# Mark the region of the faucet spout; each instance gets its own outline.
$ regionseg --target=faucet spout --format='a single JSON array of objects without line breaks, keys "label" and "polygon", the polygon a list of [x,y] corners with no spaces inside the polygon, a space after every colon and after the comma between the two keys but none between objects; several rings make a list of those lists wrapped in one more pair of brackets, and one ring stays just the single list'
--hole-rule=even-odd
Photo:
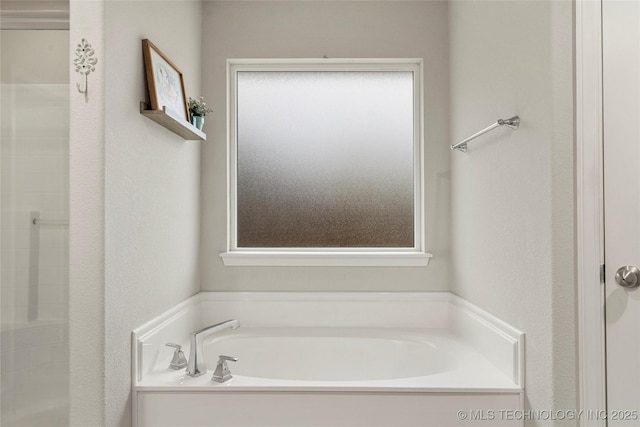
[{"label": "faucet spout", "polygon": [[238,320],[233,319],[206,327],[193,333],[190,338],[190,351],[186,374],[190,376],[195,377],[205,374],[208,371],[204,360],[202,345],[202,339],[207,336],[228,328],[237,329],[240,325]]}]

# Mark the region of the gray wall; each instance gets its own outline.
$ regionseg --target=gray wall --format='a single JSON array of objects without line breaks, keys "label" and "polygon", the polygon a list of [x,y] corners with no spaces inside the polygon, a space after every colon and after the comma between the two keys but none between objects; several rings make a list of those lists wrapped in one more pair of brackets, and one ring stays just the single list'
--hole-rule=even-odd
[{"label": "gray wall", "polygon": [[573,409],[577,407],[575,360],[574,194],[573,63],[573,14],[571,2],[525,1],[457,1],[450,4],[451,132],[453,140],[462,139],[496,120],[519,113],[522,123],[519,130],[499,129],[469,144],[469,152],[452,154],[452,244],[453,250],[452,291],[524,331],[526,335],[526,403],[535,409]]},{"label": "gray wall", "polygon": [[[203,147],[202,164],[202,236],[201,253],[202,291],[398,291],[405,290],[432,291],[448,289],[449,255],[449,219],[448,78],[447,3],[438,1],[420,2],[317,2],[250,2],[204,2],[203,23],[203,93],[214,112],[204,123],[208,141]],[[333,58],[374,58],[385,57],[424,58],[426,215],[426,250],[435,256],[427,268],[290,268],[224,267],[219,257],[226,249],[227,202],[226,197],[227,168],[226,137],[226,58],[319,58],[326,56]]]},{"label": "gray wall", "polygon": [[110,1],[105,3],[106,49],[104,64],[106,68],[105,123],[105,216],[106,225],[105,290],[105,348],[106,426],[126,426],[131,422],[130,389],[130,331],[199,291],[198,256],[200,213],[200,142],[185,140],[139,114],[139,101],[146,99],[142,57],[141,39],[148,38],[183,71],[186,95],[197,96],[200,92],[200,23],[201,3],[177,1]]}]

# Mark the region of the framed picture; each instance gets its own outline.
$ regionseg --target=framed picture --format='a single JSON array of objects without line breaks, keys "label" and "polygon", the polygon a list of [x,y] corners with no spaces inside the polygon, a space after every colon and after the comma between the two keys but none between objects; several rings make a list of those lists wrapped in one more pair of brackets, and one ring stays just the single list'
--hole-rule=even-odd
[{"label": "framed picture", "polygon": [[161,110],[165,107],[179,117],[189,122],[189,117],[182,72],[152,43],[147,39],[143,39],[142,43],[144,63],[149,94],[150,106],[152,110]]}]

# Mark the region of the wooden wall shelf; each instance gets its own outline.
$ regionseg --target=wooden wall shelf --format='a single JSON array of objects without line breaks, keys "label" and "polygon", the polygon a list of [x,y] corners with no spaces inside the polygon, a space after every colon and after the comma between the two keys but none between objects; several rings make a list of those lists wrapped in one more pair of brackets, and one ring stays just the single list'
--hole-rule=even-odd
[{"label": "wooden wall shelf", "polygon": [[165,107],[161,110],[154,110],[148,109],[148,105],[144,102],[140,102],[140,113],[150,119],[183,138],[186,140],[197,140],[206,141],[206,134],[199,130],[190,123],[179,117]]}]

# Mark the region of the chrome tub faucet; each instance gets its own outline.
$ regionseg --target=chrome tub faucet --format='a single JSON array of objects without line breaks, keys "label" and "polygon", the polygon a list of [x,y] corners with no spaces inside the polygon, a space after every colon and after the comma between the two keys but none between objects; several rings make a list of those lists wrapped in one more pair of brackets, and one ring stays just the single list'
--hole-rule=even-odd
[{"label": "chrome tub faucet", "polygon": [[202,340],[207,336],[228,328],[237,329],[240,325],[238,320],[233,319],[210,326],[204,328],[193,333],[190,338],[190,348],[189,359],[186,371],[186,374],[190,376],[195,377],[205,374],[207,370],[203,355]]}]

